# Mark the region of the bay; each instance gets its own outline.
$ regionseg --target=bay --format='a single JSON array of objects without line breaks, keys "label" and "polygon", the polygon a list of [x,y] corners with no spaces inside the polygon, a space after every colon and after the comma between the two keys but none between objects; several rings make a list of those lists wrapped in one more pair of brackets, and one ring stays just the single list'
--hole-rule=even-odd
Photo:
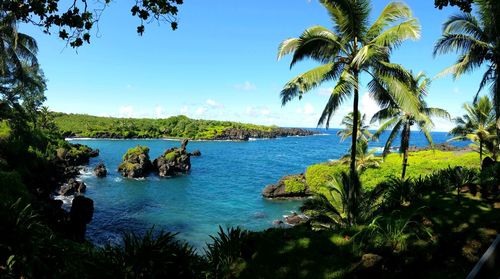
[{"label": "bay", "polygon": [[[71,140],[72,143],[81,143],[100,150],[100,156],[92,159],[80,177],[87,185],[87,191],[85,195],[94,200],[95,211],[93,219],[87,228],[87,238],[96,244],[119,243],[123,232],[132,231],[138,233],[143,233],[154,225],[155,228],[179,233],[178,238],[185,240],[199,249],[210,241],[209,235],[217,233],[219,227],[239,226],[251,230],[262,230],[272,226],[273,221],[298,210],[301,201],[270,201],[262,198],[261,191],[266,185],[277,182],[284,175],[304,172],[308,165],[337,159],[348,152],[349,140],[341,143],[335,129],[328,130],[317,129],[321,134],[307,137],[292,137],[273,139],[257,139],[246,142],[224,141],[191,141],[188,145],[188,150],[200,149],[202,157],[191,157],[192,169],[190,174],[171,178],[161,178],[153,174],[140,180],[122,178],[116,170],[128,148],[144,145],[149,147],[151,160],[162,154],[168,148],[181,145],[179,141],[159,139],[145,140],[123,140],[85,139]],[[104,178],[97,178],[90,172],[99,162],[103,162],[108,170],[108,176]],[[410,145],[425,146],[427,142],[421,132],[412,132]],[[449,138],[446,132],[432,132],[435,144],[444,142]],[[386,135],[377,142],[370,143],[370,148],[382,148]],[[459,142],[453,145],[463,146],[469,143]],[[399,144],[399,138],[394,142]]]}]

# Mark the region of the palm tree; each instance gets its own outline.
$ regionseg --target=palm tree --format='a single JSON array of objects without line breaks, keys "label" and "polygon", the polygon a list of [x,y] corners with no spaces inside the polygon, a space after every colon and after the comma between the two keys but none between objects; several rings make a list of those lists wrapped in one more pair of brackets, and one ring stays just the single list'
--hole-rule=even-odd
[{"label": "palm tree", "polygon": [[451,73],[455,79],[464,73],[468,73],[482,66],[486,66],[486,70],[480,83],[475,99],[476,101],[479,92],[489,85],[495,111],[496,115],[496,129],[497,139],[500,139],[500,73],[497,71],[500,66],[500,24],[500,1],[496,0],[476,0],[477,13],[477,17],[469,13],[463,13],[452,16],[443,24],[443,35],[436,43],[434,51],[434,55],[455,52],[460,55],[456,64],[444,70],[441,75]]},{"label": "palm tree", "polygon": [[[353,112],[349,112],[343,119],[341,123],[345,128],[337,132],[337,136],[341,136],[341,142],[352,136],[353,132]],[[358,116],[359,122],[358,120],[357,137],[357,141],[367,141],[373,136],[369,130],[369,125],[364,124],[366,120],[366,116],[367,115],[363,114]]]},{"label": "palm tree", "polygon": [[[319,0],[328,12],[333,22],[333,31],[321,26],[314,26],[305,30],[299,38],[287,39],[280,44],[278,51],[278,60],[288,54],[294,54],[289,67],[306,58],[310,58],[323,64],[299,75],[288,82],[281,91],[282,106],[295,98],[301,99],[304,94],[324,83],[330,81],[337,81],[328,101],[318,122],[318,126],[325,124],[327,129],[332,115],[349,97],[353,97],[353,123],[358,123],[359,112],[358,108],[359,96],[359,73],[368,73],[372,79],[370,87],[381,86],[390,82],[395,79],[409,79],[408,74],[398,65],[390,63],[389,59],[391,50],[398,46],[407,39],[418,39],[420,35],[420,26],[407,5],[395,2],[388,4],[372,25],[368,25],[370,10],[369,0]],[[405,96],[404,91],[392,91],[389,96],[374,95],[373,97],[381,104],[395,101],[402,105],[414,106],[419,102],[410,96]],[[353,179],[356,174],[356,137],[352,137],[351,150],[350,172]],[[353,134],[357,135],[358,125],[353,125]],[[349,189],[349,195],[353,196],[357,189]],[[359,184],[353,187],[358,188]]]},{"label": "palm tree", "polygon": [[0,44],[3,48],[0,48],[0,92],[3,100],[11,104],[17,103],[18,99],[23,97],[24,89],[27,88],[35,91],[45,87],[45,83],[43,80],[43,75],[40,76],[36,54],[38,50],[36,40],[25,34],[18,32],[15,20],[11,15],[2,13],[0,16]]},{"label": "palm tree", "polygon": [[458,125],[450,131],[450,134],[456,136],[449,140],[471,140],[479,143],[480,164],[482,162],[483,148],[485,142],[490,140],[495,134],[495,114],[492,103],[487,96],[482,96],[476,103],[468,104],[464,104],[463,107],[466,112],[466,114],[461,117],[454,118],[454,122]]},{"label": "palm tree", "polygon": [[405,86],[407,90],[420,100],[420,107],[417,112],[407,110],[398,106],[397,104],[393,103],[382,109],[373,116],[371,122],[373,123],[377,121],[381,122],[385,121],[373,135],[373,139],[378,139],[381,134],[388,129],[392,129],[385,144],[383,152],[384,157],[390,152],[390,148],[397,135],[401,132],[401,137],[400,152],[403,153],[402,174],[402,180],[405,176],[408,159],[408,151],[410,140],[410,134],[411,126],[416,124],[424,134],[429,144],[432,144],[431,129],[434,125],[431,117],[437,117],[450,118],[449,114],[444,109],[427,107],[427,105],[423,99],[427,94],[430,81],[422,72],[414,76],[414,82]]},{"label": "palm tree", "polygon": [[[363,171],[368,168],[377,168],[380,166],[381,158],[375,155],[376,151],[375,149],[368,151],[368,140],[359,140],[356,146],[356,162],[357,172],[359,173]],[[340,163],[350,164],[350,157],[351,156],[347,155],[340,159]]]}]

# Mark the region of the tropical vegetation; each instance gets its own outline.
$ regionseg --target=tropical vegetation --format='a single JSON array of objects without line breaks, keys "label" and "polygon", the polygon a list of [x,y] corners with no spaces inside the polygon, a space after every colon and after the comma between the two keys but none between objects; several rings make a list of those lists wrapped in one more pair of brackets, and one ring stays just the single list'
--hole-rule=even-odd
[{"label": "tropical vegetation", "polygon": [[[319,0],[333,20],[333,30],[318,26],[307,29],[300,37],[286,40],[279,46],[278,59],[292,53],[291,66],[307,58],[321,62],[320,66],[298,76],[287,83],[281,92],[282,103],[286,104],[328,81],[336,82],[318,123],[329,127],[332,116],[349,97],[353,97],[353,111],[344,118],[339,135],[343,141],[351,136],[350,154],[336,161],[310,165],[302,175],[290,176],[283,182],[288,192],[309,190],[313,196],[303,203],[304,223],[290,227],[283,225],[260,232],[252,232],[237,228],[221,228],[202,251],[178,239],[175,233],[152,229],[144,233],[126,232],[118,245],[98,246],[74,237],[65,226],[73,213],[64,213],[59,202],[51,198],[56,186],[75,173],[74,165],[84,163],[92,150],[86,146],[70,144],[63,137],[185,137],[197,139],[212,139],[230,128],[272,132],[279,128],[223,121],[195,120],[180,116],[163,119],[126,119],[73,114],[54,113],[44,106],[45,78],[37,59],[36,40],[17,30],[18,21],[33,23],[35,14],[47,31],[54,25],[62,28],[58,34],[76,48],[89,39],[88,32],[97,21],[96,14],[76,8],[87,1],[75,1],[71,9],[59,11],[59,1],[17,1],[0,2],[0,180],[0,278],[7,278],[367,278],[464,278],[500,231],[500,165],[497,161],[500,124],[500,92],[498,80],[500,3],[495,0],[476,0],[477,16],[467,13],[457,14],[444,23],[443,37],[436,43],[435,54],[460,51],[458,63],[443,72],[457,76],[483,66],[487,68],[477,93],[489,85],[492,98],[476,96],[471,104],[464,104],[465,115],[455,119],[454,140],[469,140],[478,145],[479,152],[434,150],[409,152],[411,126],[416,125],[431,143],[432,116],[449,117],[444,110],[427,106],[425,99],[431,81],[422,74],[415,75],[390,60],[391,51],[407,39],[418,39],[421,28],[407,5],[400,3],[390,3],[370,26],[370,0]],[[131,13],[142,20],[137,32],[143,33],[142,21],[176,14],[180,0],[144,1],[133,6]],[[364,122],[365,117],[358,107],[361,74],[370,77],[369,90],[382,109],[371,120],[383,123],[374,134]],[[388,129],[389,135],[381,157],[370,147],[370,141],[379,138]],[[456,3],[467,12],[471,1],[435,0],[438,7]],[[398,150],[404,155],[389,152],[398,134],[402,139]],[[129,149],[128,156],[148,152],[145,147]],[[169,18],[172,28],[176,27],[175,18]],[[65,28],[77,32],[70,37]]]},{"label": "tropical vegetation", "polygon": [[483,66],[486,68],[479,86],[474,102],[475,103],[480,92],[484,89],[488,87],[493,103],[496,119],[496,129],[497,143],[500,143],[500,75],[498,71],[500,60],[500,44],[498,40],[500,33],[499,23],[497,18],[500,13],[500,2],[493,0],[476,0],[477,16],[470,13],[462,13],[452,16],[444,23],[442,36],[436,43],[434,51],[434,55],[443,54],[454,52],[458,53],[458,59],[456,63],[443,71],[441,75],[452,74],[454,78],[458,78],[465,73],[469,73]]},{"label": "tropical vegetation", "polygon": [[[431,129],[435,126],[431,117],[437,117],[450,118],[449,114],[445,110],[438,108],[428,107],[424,99],[428,92],[431,80],[421,72],[413,77],[413,79],[410,83],[401,85],[402,90],[406,90],[411,94],[415,96],[419,101],[419,109],[408,111],[393,102],[373,115],[371,122],[384,121],[380,126],[378,130],[374,133],[373,138],[378,139],[382,133],[391,128],[391,131],[384,147],[383,154],[387,155],[398,133],[401,132],[401,141],[399,149],[403,156],[403,165],[401,177],[405,179],[406,170],[408,163],[408,150],[410,142],[410,133],[412,126],[416,124],[423,133],[430,146],[433,144],[431,134]],[[378,90],[394,90],[390,87],[388,88],[378,88]]]},{"label": "tropical vegetation", "polygon": [[477,102],[470,104],[464,104],[463,107],[466,113],[462,116],[454,119],[456,126],[449,133],[454,136],[450,141],[457,140],[469,140],[479,144],[479,158],[481,163],[482,161],[484,152],[482,148],[486,145],[490,155],[495,159],[497,158],[498,150],[498,144],[496,144],[495,113],[493,109],[493,105],[487,96],[481,96]]}]

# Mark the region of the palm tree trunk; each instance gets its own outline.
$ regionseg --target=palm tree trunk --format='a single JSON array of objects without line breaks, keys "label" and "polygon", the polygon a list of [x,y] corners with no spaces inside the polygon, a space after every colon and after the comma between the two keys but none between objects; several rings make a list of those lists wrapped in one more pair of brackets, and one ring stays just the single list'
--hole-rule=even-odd
[{"label": "palm tree trunk", "polygon": [[406,174],[406,170],[408,159],[408,152],[410,136],[410,123],[408,120],[407,123],[405,125],[403,137],[402,142],[403,157],[402,172],[402,179],[404,179]]},{"label": "palm tree trunk", "polygon": [[352,140],[351,147],[350,166],[350,170],[351,186],[348,192],[349,204],[350,209],[348,213],[349,223],[353,224],[355,218],[353,210],[355,205],[356,194],[360,185],[357,185],[356,179],[357,175],[356,162],[356,150],[358,129],[359,115],[358,103],[359,101],[359,90],[358,86],[359,78],[359,74],[355,69],[354,73],[355,85],[354,91],[353,110],[353,125],[351,138]]},{"label": "palm tree trunk", "polygon": [[479,143],[480,145],[479,151],[480,155],[480,165],[482,168],[482,163],[483,159],[482,161],[483,149],[483,141],[482,139],[478,140],[481,142]]}]

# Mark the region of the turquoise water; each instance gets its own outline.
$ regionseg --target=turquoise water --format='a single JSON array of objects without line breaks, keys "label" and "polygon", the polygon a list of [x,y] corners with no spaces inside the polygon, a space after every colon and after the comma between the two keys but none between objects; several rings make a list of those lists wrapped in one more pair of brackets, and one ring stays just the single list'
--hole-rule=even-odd
[{"label": "turquoise water", "polygon": [[[303,172],[308,165],[339,158],[348,151],[349,142],[340,143],[335,130],[322,131],[322,135],[259,140],[244,142],[218,141],[193,141],[189,143],[188,150],[200,149],[202,153],[202,157],[192,157],[192,170],[190,174],[171,178],[162,178],[152,175],[142,180],[124,179],[116,170],[126,150],[137,145],[145,145],[149,147],[151,160],[160,155],[165,149],[180,145],[179,141],[167,140],[72,140],[100,150],[100,156],[92,159],[86,171],[80,178],[88,185],[86,195],[94,200],[95,212],[92,222],[88,226],[87,237],[96,244],[117,243],[123,231],[143,232],[155,224],[155,228],[179,232],[179,238],[186,240],[196,247],[201,247],[210,240],[209,235],[217,232],[219,226],[239,226],[252,230],[261,230],[271,227],[273,221],[299,208],[300,201],[269,201],[261,198],[261,191],[266,185],[274,183],[284,175]],[[98,162],[104,162],[108,170],[108,176],[104,178],[95,178],[90,171]],[[422,134],[415,132],[412,136],[412,145],[422,146],[426,144]],[[436,133],[432,134],[436,143],[443,142],[447,139],[446,133]],[[370,143],[370,147],[382,147],[384,138],[380,142]]]}]

